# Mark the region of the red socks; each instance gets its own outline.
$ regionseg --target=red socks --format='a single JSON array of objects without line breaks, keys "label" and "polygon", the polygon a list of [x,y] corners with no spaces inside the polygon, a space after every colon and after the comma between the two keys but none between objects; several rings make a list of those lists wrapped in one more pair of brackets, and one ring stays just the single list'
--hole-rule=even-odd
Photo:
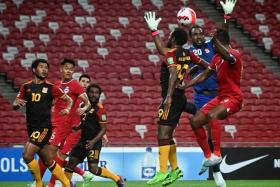
[{"label": "red socks", "polygon": [[221,142],[221,137],[220,122],[217,120],[211,120],[210,122],[209,120],[209,124],[211,129],[211,136],[213,137],[211,137],[213,144],[214,148],[213,153],[217,156],[221,156],[220,150]]},{"label": "red socks", "polygon": [[194,128],[193,130],[196,137],[198,143],[203,151],[205,158],[209,158],[211,155],[211,150],[208,144],[208,140],[207,135],[204,128],[202,127],[200,128]]}]

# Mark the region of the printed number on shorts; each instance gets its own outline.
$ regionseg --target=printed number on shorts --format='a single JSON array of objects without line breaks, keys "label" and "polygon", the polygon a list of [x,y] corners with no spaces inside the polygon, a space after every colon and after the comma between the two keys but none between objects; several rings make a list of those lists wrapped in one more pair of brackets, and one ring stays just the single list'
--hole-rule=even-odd
[{"label": "printed number on shorts", "polygon": [[53,132],[50,139],[53,140],[55,138],[56,132]]},{"label": "printed number on shorts", "polygon": [[90,150],[89,152],[89,156],[88,157],[92,159],[98,159],[99,155],[99,150]]},{"label": "printed number on shorts", "polygon": [[163,109],[159,109],[158,113],[158,117],[161,118],[163,114],[164,110]]},{"label": "printed number on shorts", "polygon": [[32,133],[30,137],[36,139],[38,139],[40,137],[41,133],[39,131],[36,131],[32,132]]}]

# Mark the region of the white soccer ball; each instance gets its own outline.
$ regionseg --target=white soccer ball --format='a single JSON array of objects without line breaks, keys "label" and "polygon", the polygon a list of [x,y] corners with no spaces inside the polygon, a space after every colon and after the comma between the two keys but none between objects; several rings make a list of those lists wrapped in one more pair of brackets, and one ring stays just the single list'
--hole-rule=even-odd
[{"label": "white soccer ball", "polygon": [[196,14],[194,10],[190,8],[186,7],[184,7],[180,9],[177,14],[177,19],[178,23],[182,24],[183,25],[195,24],[196,22]]}]

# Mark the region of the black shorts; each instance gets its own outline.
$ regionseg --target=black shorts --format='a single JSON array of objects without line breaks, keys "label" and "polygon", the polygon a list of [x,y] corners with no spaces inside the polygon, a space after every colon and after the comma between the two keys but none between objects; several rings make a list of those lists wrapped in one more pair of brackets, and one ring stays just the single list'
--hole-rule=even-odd
[{"label": "black shorts", "polygon": [[161,125],[171,125],[173,126],[178,124],[180,117],[182,113],[185,109],[185,107],[187,100],[184,91],[178,90],[175,89],[172,97],[172,101],[168,116],[166,120],[162,119],[164,109],[163,100],[159,108],[158,113],[158,119],[159,117],[158,124]]},{"label": "black shorts", "polygon": [[27,126],[27,130],[29,138],[29,142],[33,144],[38,146],[38,147],[42,148],[44,145],[49,144],[49,139],[51,138],[52,132],[52,128],[50,127],[39,127]]},{"label": "black shorts", "polygon": [[102,146],[102,140],[98,141],[91,150],[88,150],[85,148],[86,144],[85,142],[80,140],[73,148],[70,153],[70,157],[74,157],[78,158],[80,163],[82,163],[87,156],[88,163],[98,163],[99,161],[100,154]]}]

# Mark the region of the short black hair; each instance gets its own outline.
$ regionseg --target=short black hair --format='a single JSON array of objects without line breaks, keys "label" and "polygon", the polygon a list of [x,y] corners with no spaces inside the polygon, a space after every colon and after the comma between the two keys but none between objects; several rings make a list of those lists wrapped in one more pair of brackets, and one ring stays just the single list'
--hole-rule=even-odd
[{"label": "short black hair", "polygon": [[31,69],[35,68],[36,69],[38,67],[39,63],[43,63],[47,64],[47,65],[49,69],[49,65],[47,61],[48,60],[42,59],[37,59],[33,61],[31,67]]},{"label": "short black hair", "polygon": [[221,43],[225,45],[229,45],[230,43],[230,39],[229,35],[227,31],[223,29],[217,29],[216,33],[216,37]]},{"label": "short black hair", "polygon": [[184,29],[180,28],[174,28],[176,29],[172,32],[171,37],[172,38],[176,39],[175,40],[175,42],[176,44],[181,46],[185,44],[186,42],[187,44],[188,39],[188,35],[186,31]]},{"label": "short black hair", "polygon": [[201,26],[197,25],[193,25],[190,29],[189,32],[189,36],[192,36],[192,30],[195,29],[200,29],[204,32],[203,28]]},{"label": "short black hair", "polygon": [[97,88],[99,91],[99,95],[100,93],[101,95],[102,91],[101,87],[97,84],[92,84],[88,86],[86,90],[87,95],[88,94],[91,88]]},{"label": "short black hair", "polygon": [[65,58],[64,59],[61,63],[61,65],[65,65],[67,63],[72,64],[75,68],[76,64],[76,63],[73,59]]},{"label": "short black hair", "polygon": [[82,74],[79,78],[79,82],[82,78],[86,78],[90,80],[91,80],[90,76],[87,74]]}]

